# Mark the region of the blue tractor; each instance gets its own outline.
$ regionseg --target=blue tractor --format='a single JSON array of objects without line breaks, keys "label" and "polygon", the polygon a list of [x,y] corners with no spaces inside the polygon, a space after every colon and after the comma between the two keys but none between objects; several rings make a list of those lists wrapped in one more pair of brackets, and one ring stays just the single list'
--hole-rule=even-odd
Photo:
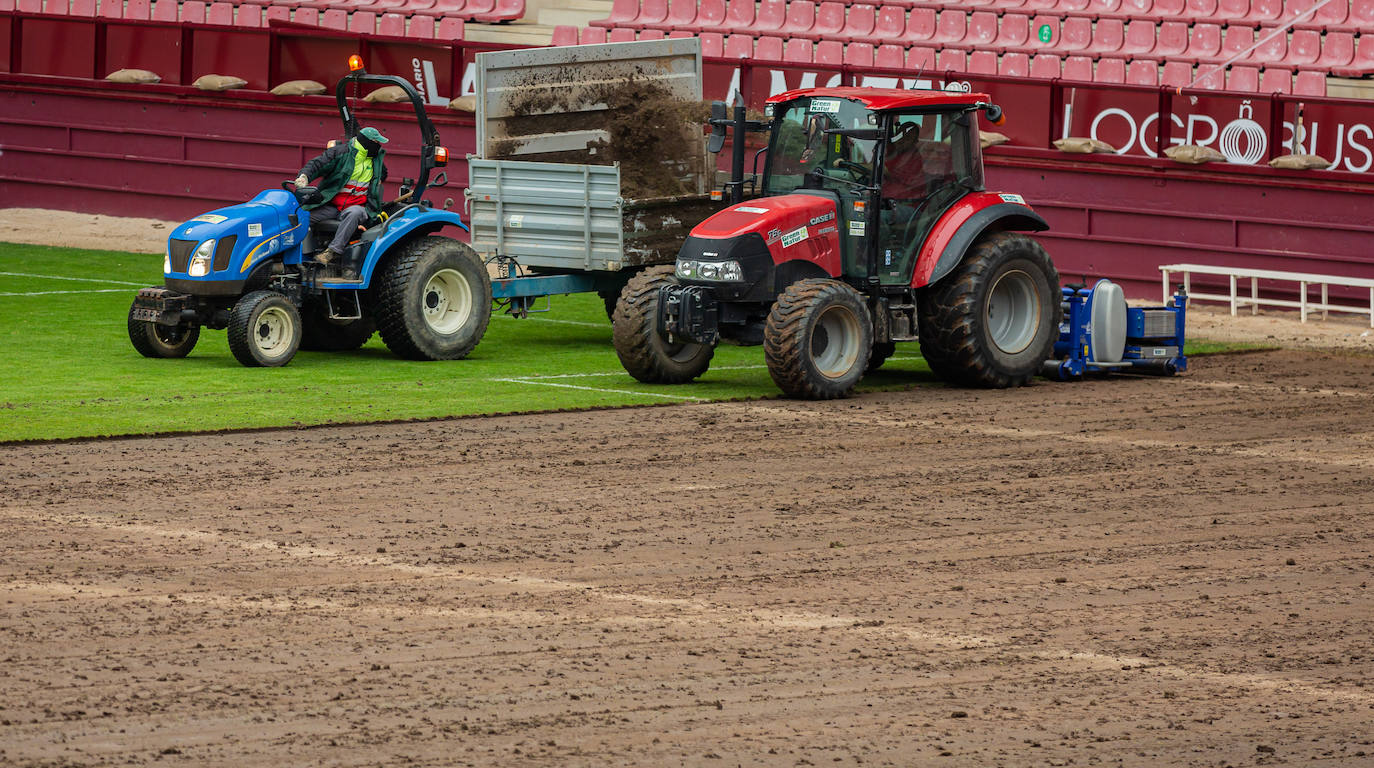
[{"label": "blue tractor", "polygon": [[283,181],[282,188],[263,191],[248,202],[212,211],[179,225],[171,232],[164,264],[164,286],[141,289],[128,312],[128,330],[134,348],[148,358],[181,358],[194,348],[202,328],[226,329],[231,353],[244,366],[284,366],[300,348],[341,352],[361,347],[377,331],[393,354],[412,360],[443,360],[465,358],[483,337],[488,321],[492,290],[485,264],[466,243],[437,234],[445,225],[468,229],[457,213],[433,208],[423,194],[448,182],[442,170],[430,184],[431,171],[446,164],[447,154],[414,86],[400,77],[368,74],[357,57],[350,59],[350,73],[335,86],[335,97],[347,142],[361,129],[348,105],[347,88],[367,84],[398,86],[410,97],[421,132],[420,168],[416,180],[406,179],[398,196],[353,239],[339,264],[322,265],[312,258],[331,240],[337,221],[311,227],[308,205],[321,201],[318,190]]}]

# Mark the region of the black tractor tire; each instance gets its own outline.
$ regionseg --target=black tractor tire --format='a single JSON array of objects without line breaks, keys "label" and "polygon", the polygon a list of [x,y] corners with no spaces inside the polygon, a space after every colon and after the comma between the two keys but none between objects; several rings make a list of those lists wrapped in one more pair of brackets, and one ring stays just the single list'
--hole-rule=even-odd
[{"label": "black tractor tire", "polygon": [[876,342],[873,345],[867,366],[865,370],[865,374],[878,370],[895,352],[897,345],[893,342]]},{"label": "black tractor tire", "polygon": [[695,343],[671,343],[658,331],[658,300],[660,287],[677,283],[672,264],[650,267],[632,278],[620,294],[613,317],[613,344],[623,367],[637,380],[647,383],[675,384],[688,382],[700,376],[708,369],[715,350],[714,345]]},{"label": "black tractor tire", "polygon": [[300,315],[294,304],[283,295],[272,291],[261,290],[249,293],[239,299],[232,308],[227,328],[228,343],[232,354],[242,365],[250,367],[278,367],[287,365],[299,349],[303,330]]},{"label": "black tractor tire", "polygon": [[933,372],[952,383],[971,387],[1004,388],[1025,385],[1039,372],[1044,361],[1051,356],[1062,314],[1057,271],[1045,250],[1034,240],[1021,233],[993,232],[976,241],[959,265],[937,284],[927,289],[918,305],[921,348]]},{"label": "black tractor tire", "polygon": [[134,348],[144,357],[169,359],[186,357],[196,345],[200,331],[199,326],[186,327],[182,326],[168,326],[133,318],[133,306],[131,306],[127,323],[129,337]]},{"label": "black tractor tire", "polygon": [[301,349],[311,351],[340,352],[356,350],[363,346],[375,334],[376,326],[374,319],[367,315],[355,320],[337,320],[329,318],[325,304],[318,301],[307,302],[302,312],[303,331],[301,345]]},{"label": "black tractor tire", "polygon": [[385,344],[398,357],[414,360],[454,360],[467,357],[483,338],[490,319],[492,287],[485,265],[472,249],[460,241],[438,236],[426,236],[407,243],[384,266],[377,285],[375,317],[377,327]]},{"label": "black tractor tire", "polygon": [[799,281],[786,288],[775,302],[767,318],[764,333],[765,356],[770,375],[782,391],[789,396],[815,400],[847,397],[865,374],[874,345],[872,320],[862,296],[850,286],[837,280],[812,278]]}]

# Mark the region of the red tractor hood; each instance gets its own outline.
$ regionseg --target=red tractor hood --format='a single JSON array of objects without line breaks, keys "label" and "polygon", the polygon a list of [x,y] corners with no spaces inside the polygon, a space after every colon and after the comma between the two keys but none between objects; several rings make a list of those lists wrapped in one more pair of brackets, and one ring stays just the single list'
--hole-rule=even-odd
[{"label": "red tractor hood", "polygon": [[766,244],[775,264],[796,260],[803,260],[817,264],[831,276],[839,276],[841,268],[841,256],[836,204],[833,198],[804,194],[789,194],[747,201],[732,206],[711,216],[693,229],[690,235],[701,239],[729,241],[751,234],[758,234]]}]

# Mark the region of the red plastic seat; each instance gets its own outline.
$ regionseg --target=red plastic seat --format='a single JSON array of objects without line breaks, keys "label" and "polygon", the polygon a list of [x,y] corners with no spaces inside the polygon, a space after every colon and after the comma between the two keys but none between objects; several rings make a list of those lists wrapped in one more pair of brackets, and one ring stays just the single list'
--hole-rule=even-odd
[{"label": "red plastic seat", "polygon": [[1063,64],[1062,77],[1067,80],[1089,82],[1093,80],[1093,61],[1090,57],[1077,55],[1065,57]]},{"label": "red plastic seat", "polygon": [[1160,24],[1157,31],[1158,35],[1153,54],[1162,59],[1166,59],[1182,55],[1188,46],[1189,38],[1188,26],[1186,22],[1168,21]]},{"label": "red plastic seat", "polygon": [[815,21],[816,6],[812,0],[797,0],[786,3],[785,22],[777,32],[783,36],[790,38],[805,38],[814,40],[816,36],[811,34]]},{"label": "red plastic seat", "polygon": [[926,7],[917,7],[911,9],[906,21],[905,32],[900,40],[908,44],[924,44],[933,42],[937,27],[937,16],[934,9]]},{"label": "red plastic seat", "polygon": [[[105,0],[98,4],[97,16],[116,19],[123,17],[123,0]],[[30,13],[39,13],[42,9],[42,0],[16,0],[10,6],[16,11]]]},{"label": "red plastic seat", "polygon": [[178,0],[158,0],[154,6],[152,18],[154,20],[175,23],[178,19],[179,4]]},{"label": "red plastic seat", "polygon": [[577,28],[571,25],[556,25],[553,31],[550,45],[559,47],[578,44],[578,32]]},{"label": "red plastic seat", "polygon": [[967,30],[962,43],[976,49],[992,46],[999,35],[999,20],[996,12],[986,11],[978,11],[969,15]]},{"label": "red plastic seat", "polygon": [[813,43],[809,40],[798,38],[795,38],[786,40],[784,54],[784,61],[791,63],[797,63],[810,64],[813,60]]},{"label": "red plastic seat", "polygon": [[725,0],[701,0],[695,11],[695,17],[693,23],[693,29],[697,31],[717,29],[724,21],[727,9]]},{"label": "red plastic seat", "polygon": [[755,34],[782,34],[781,30],[787,19],[788,8],[786,0],[760,0],[750,30]]},{"label": "red plastic seat", "polygon": [[821,2],[817,7],[815,20],[811,32],[819,38],[838,40],[843,37],[842,31],[845,27],[846,15],[846,6],[841,2],[829,1],[831,2]]},{"label": "red plastic seat", "polygon": [[1332,74],[1339,77],[1361,77],[1374,71],[1374,35],[1357,38],[1353,59],[1348,66],[1340,67],[1333,70]]},{"label": "red plastic seat", "polygon": [[1058,48],[1062,51],[1074,52],[1088,50],[1092,44],[1093,36],[1093,27],[1092,20],[1086,17],[1072,16],[1065,19],[1062,27]]},{"label": "red plastic seat", "polygon": [[1152,15],[1153,0],[1123,0],[1121,7],[1121,12],[1131,17],[1142,17]]},{"label": "red plastic seat", "polygon": [[[1031,19],[1028,47],[1033,50],[1054,50],[1059,48],[1062,31],[1058,16],[1046,15],[1038,15]],[[1039,31],[1046,26],[1050,29],[1050,39],[1046,41],[1041,41]]]},{"label": "red plastic seat", "polygon": [[817,43],[814,55],[815,63],[820,64],[837,66],[844,63],[844,44],[836,40],[822,40]]},{"label": "red plastic seat", "polygon": [[267,8],[264,20],[264,26],[271,26],[273,22],[283,23],[291,21],[292,8],[280,5],[274,5]]},{"label": "red plastic seat", "polygon": [[1091,4],[1091,0],[1060,0],[1055,6],[1056,11],[1070,15],[1090,13],[1089,8]]},{"label": "red plastic seat", "polygon": [[1229,59],[1253,45],[1255,41],[1255,31],[1252,27],[1236,25],[1228,25],[1224,31],[1222,49],[1217,58],[1224,60]]},{"label": "red plastic seat", "polygon": [[876,9],[873,5],[857,4],[850,7],[839,36],[851,42],[868,42],[872,43],[876,25]]},{"label": "red plastic seat", "polygon": [[124,9],[123,18],[133,20],[149,20],[151,16],[151,4],[150,0],[128,0]]},{"label": "red plastic seat", "polygon": [[1282,15],[1284,8],[1284,0],[1251,0],[1249,11],[1245,20],[1251,23],[1258,23],[1276,20]]},{"label": "red plastic seat", "polygon": [[907,50],[906,61],[906,68],[917,72],[932,73],[938,71],[938,65],[935,49],[922,46],[914,46]]},{"label": "red plastic seat", "polygon": [[1302,96],[1325,97],[1327,94],[1325,73],[1305,70],[1301,70],[1296,75],[1293,87],[1293,95]]},{"label": "red plastic seat", "polygon": [[344,31],[348,29],[348,13],[341,9],[327,9],[321,15],[319,25],[324,28],[334,29]]},{"label": "red plastic seat", "polygon": [[[451,41],[465,39],[465,21],[460,18],[445,17],[439,19],[435,37],[439,40]],[[600,37],[599,42],[605,42],[606,29],[601,28],[588,28],[593,31],[593,37]],[[586,38],[589,29],[583,29],[583,43],[589,42]]]},{"label": "red plastic seat", "polygon": [[1288,46],[1287,33],[1268,28],[1260,29],[1259,38],[1259,45],[1239,63],[1268,65],[1283,62],[1286,56]]},{"label": "red plastic seat", "polygon": [[1129,22],[1120,51],[1121,53],[1133,58],[1146,56],[1154,50],[1156,33],[1154,21],[1150,20],[1137,19]]},{"label": "red plastic seat", "polygon": [[1021,8],[1025,5],[1026,0],[993,0],[991,7],[996,10],[1004,12]]},{"label": "red plastic seat", "polygon": [[964,38],[967,32],[967,16],[964,11],[947,8],[939,13],[935,33],[930,42],[946,47],[959,44]]},{"label": "red plastic seat", "polygon": [[753,58],[760,60],[769,61],[783,61],[784,39],[770,35],[756,39]]},{"label": "red plastic seat", "polygon": [[1178,88],[1189,84],[1192,79],[1192,64],[1184,61],[1165,61],[1163,67],[1160,82],[1161,86]]},{"label": "red plastic seat", "polygon": [[703,26],[703,31],[726,33],[741,30],[751,29],[755,20],[755,0],[729,0],[726,7],[724,19],[718,24]]},{"label": "red plastic seat", "polygon": [[1225,70],[1212,65],[1201,65],[1193,83],[1192,87],[1197,89],[1214,90],[1223,90],[1225,86]]},{"label": "red plastic seat", "polygon": [[640,6],[639,0],[613,0],[610,15],[604,19],[594,20],[589,23],[593,26],[608,28],[631,24],[635,21],[639,14]]},{"label": "red plastic seat", "polygon": [[1126,76],[1126,83],[1153,87],[1158,87],[1159,67],[1157,62],[1149,59],[1136,59],[1128,62]]},{"label": "red plastic seat", "polygon": [[1180,58],[1186,59],[1191,63],[1216,59],[1220,55],[1221,45],[1221,28],[1214,24],[1199,23],[1194,25],[1187,49]]},{"label": "red plastic seat", "polygon": [[724,35],[714,32],[702,32],[699,36],[701,48],[702,56],[706,58],[719,58],[723,56],[724,44]]},{"label": "red plastic seat", "polygon": [[[210,5],[207,13],[206,22],[210,24],[227,25],[232,25],[234,21],[234,10],[232,5],[227,2],[215,2]],[[106,4],[102,2],[102,6]]]},{"label": "red plastic seat", "polygon": [[402,14],[391,12],[381,14],[377,21],[377,34],[385,36],[400,37],[406,35],[406,18]]},{"label": "red plastic seat", "polygon": [[998,65],[998,74],[1011,77],[1025,77],[1029,76],[1030,62],[1028,53],[1012,52],[1003,55]]},{"label": "red plastic seat", "polygon": [[[967,52],[960,49],[946,49],[938,51],[937,70],[955,72],[968,72]],[[908,68],[911,68],[909,60]]]},{"label": "red plastic seat", "polygon": [[659,22],[650,22],[649,26],[665,29],[696,29],[698,12],[697,5],[697,0],[669,0],[666,18]]},{"label": "red plastic seat", "polygon": [[1248,17],[1250,8],[1250,0],[1217,0],[1215,10],[1212,15],[1223,23],[1228,20],[1242,20]]},{"label": "red plastic seat", "polygon": [[68,0],[19,0],[15,4],[13,10],[29,13],[42,13],[52,15],[69,15],[69,5]]},{"label": "red plastic seat", "polygon": [[[260,28],[262,25],[262,7],[257,5],[245,5],[238,6],[235,22],[237,26],[255,28]],[[130,0],[130,6],[132,6],[134,0]],[[147,0],[143,0],[145,7]]]},{"label": "red plastic seat", "polygon": [[[1094,29],[1092,42],[1087,51],[1100,56],[1106,54],[1114,54],[1119,51],[1124,43],[1124,25],[1120,19],[1105,18],[1098,21]],[[1122,75],[1124,80],[1124,65]]]},{"label": "red plastic seat", "polygon": [[1060,56],[1052,53],[1039,53],[1030,59],[1029,75],[1033,78],[1045,80],[1057,79],[1061,76],[1062,64]]},{"label": "red plastic seat", "polygon": [[899,69],[905,66],[906,51],[900,46],[891,44],[877,46],[875,53],[874,65],[880,68]]},{"label": "red plastic seat", "polygon": [[376,34],[376,17],[375,13],[366,11],[358,11],[350,15],[348,26],[348,30],[355,33],[362,34]]},{"label": "red plastic seat", "polygon": [[1002,18],[995,38],[990,45],[994,48],[1003,52],[1011,50],[1022,50],[1027,48],[1030,35],[1030,19],[1028,15],[1017,13],[1006,13]]},{"label": "red plastic seat", "polygon": [[754,50],[754,38],[747,34],[733,34],[725,38],[723,56],[728,59],[752,58]]},{"label": "red plastic seat", "polygon": [[[417,14],[410,17],[407,32],[408,36],[416,39],[431,40],[435,38],[437,21],[436,17],[426,14]],[[574,34],[577,32],[574,28]]]},{"label": "red plastic seat", "polygon": [[691,39],[696,37],[697,33],[691,30],[673,30],[668,33],[668,38],[673,39]]},{"label": "red plastic seat", "polygon": [[1293,76],[1291,71],[1276,68],[1272,69],[1266,68],[1261,75],[1259,93],[1278,93],[1287,94],[1291,93]]},{"label": "red plastic seat", "polygon": [[1259,92],[1260,68],[1251,66],[1235,65],[1231,69],[1227,79],[1227,89],[1233,91]]},{"label": "red plastic seat", "polygon": [[1151,15],[1158,20],[1171,19],[1177,19],[1183,17],[1187,9],[1187,0],[1155,0],[1154,4],[1151,10]]},{"label": "red plastic seat", "polygon": [[[1334,70],[1349,66],[1354,59],[1355,47],[1353,34],[1346,32],[1328,32],[1325,37],[1325,41],[1322,45],[1320,36],[1315,37],[1320,47],[1320,56],[1313,61],[1311,68],[1319,70]],[[1299,34],[1317,34],[1311,31],[1297,31],[1290,42],[1289,56],[1285,63],[1294,63],[1302,66],[1305,62],[1293,58],[1299,44]],[[1303,37],[1304,42],[1308,39]]]},{"label": "red plastic seat", "polygon": [[1090,0],[1089,6],[1087,12],[1099,18],[1109,17],[1115,17],[1119,18],[1123,15],[1121,7],[1121,0]]},{"label": "red plastic seat", "polygon": [[[1374,0],[1351,0],[1351,6],[1345,25],[1341,28],[1345,31],[1355,31],[1374,30]],[[1340,0],[1332,0],[1338,2]]]},{"label": "red plastic seat", "polygon": [[[319,26],[319,9],[304,7],[298,7],[295,11],[293,15],[292,21],[297,24],[311,26]],[[186,23],[186,4],[183,4],[182,13],[182,21]]]},{"label": "red plastic seat", "polygon": [[1124,59],[1112,57],[1103,57],[1098,60],[1094,75],[1094,81],[1108,83],[1125,83],[1126,64]]},{"label": "red plastic seat", "polygon": [[[86,17],[93,17],[96,13],[96,4],[95,0],[72,0],[68,9],[68,15]],[[172,20],[175,21],[178,8],[177,2],[172,2],[171,7],[173,16]],[[0,3],[0,10],[3,10],[3,3]]]},{"label": "red plastic seat", "polygon": [[1238,19],[1243,17],[1248,10],[1248,0],[1232,0],[1243,4],[1240,16],[1226,16],[1218,1],[1219,0],[1187,0],[1184,15],[1187,19],[1198,20],[1211,20],[1220,15],[1222,19],[1234,18]]},{"label": "red plastic seat", "polygon": [[984,50],[974,50],[967,56],[967,71],[976,74],[985,74],[994,75],[998,73],[998,57],[995,52]]},{"label": "red plastic seat", "polygon": [[639,31],[638,40],[658,40],[666,38],[667,34],[662,28],[647,28]]},{"label": "red plastic seat", "polygon": [[876,9],[872,31],[866,36],[857,36],[850,38],[856,41],[870,42],[876,45],[889,44],[898,44],[903,38],[906,26],[905,10],[899,6],[885,5]]},{"label": "red plastic seat", "polygon": [[870,68],[874,66],[875,57],[874,46],[867,43],[851,42],[846,45],[843,56],[843,63],[848,66]]},{"label": "red plastic seat", "polygon": [[668,0],[642,0],[638,16],[634,21],[620,26],[629,26],[637,29],[641,29],[651,26],[659,25],[666,20],[668,13]]},{"label": "red plastic seat", "polygon": [[627,27],[620,27],[608,30],[607,42],[631,42],[637,40],[637,30]]},{"label": "red plastic seat", "polygon": [[1351,3],[1347,0],[1334,0],[1318,7],[1314,13],[1307,18],[1298,22],[1294,28],[1305,28],[1326,30],[1339,28],[1347,22],[1351,9]]},{"label": "red plastic seat", "polygon": [[1021,7],[1029,11],[1049,11],[1053,9],[1057,6],[1057,0],[1025,0]]}]

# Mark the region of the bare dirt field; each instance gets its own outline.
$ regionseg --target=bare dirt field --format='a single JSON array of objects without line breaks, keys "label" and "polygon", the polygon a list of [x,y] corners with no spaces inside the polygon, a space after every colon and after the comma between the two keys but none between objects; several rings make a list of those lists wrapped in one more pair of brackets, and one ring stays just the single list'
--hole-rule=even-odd
[{"label": "bare dirt field", "polygon": [[1048,765],[1374,765],[1374,593],[1374,358],[1360,353],[1287,350],[1195,359],[1193,372],[1174,379],[1117,379],[985,393],[935,387],[829,403],[765,401],[324,429],[0,447],[0,765],[541,765],[545,766]]}]

